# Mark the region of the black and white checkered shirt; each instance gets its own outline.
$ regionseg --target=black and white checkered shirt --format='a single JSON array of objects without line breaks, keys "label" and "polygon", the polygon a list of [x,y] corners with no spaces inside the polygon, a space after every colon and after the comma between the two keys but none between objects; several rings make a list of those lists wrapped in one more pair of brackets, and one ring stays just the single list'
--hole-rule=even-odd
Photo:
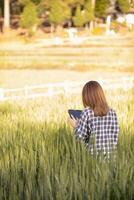
[{"label": "black and white checkered shirt", "polygon": [[116,112],[112,109],[110,109],[106,116],[101,117],[99,116],[94,116],[94,114],[93,110],[89,108],[85,108],[82,113],[75,130],[76,137],[83,140],[87,145],[91,153],[93,154],[94,150],[97,154],[101,151],[104,155],[108,154],[108,157],[112,149],[116,149],[118,137],[119,130]]}]

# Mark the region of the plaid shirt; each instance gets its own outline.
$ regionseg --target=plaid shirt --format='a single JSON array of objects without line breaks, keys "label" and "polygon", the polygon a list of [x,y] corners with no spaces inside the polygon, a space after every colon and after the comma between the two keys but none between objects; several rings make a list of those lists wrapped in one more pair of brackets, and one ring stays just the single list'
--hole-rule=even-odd
[{"label": "plaid shirt", "polygon": [[112,109],[110,109],[106,116],[101,117],[99,116],[94,116],[94,113],[92,109],[88,108],[84,109],[78,122],[75,132],[76,137],[84,141],[87,145],[91,153],[93,154],[94,150],[97,154],[101,151],[102,151],[104,155],[108,154],[108,156],[112,149],[116,149],[118,137],[119,130],[116,112]]}]

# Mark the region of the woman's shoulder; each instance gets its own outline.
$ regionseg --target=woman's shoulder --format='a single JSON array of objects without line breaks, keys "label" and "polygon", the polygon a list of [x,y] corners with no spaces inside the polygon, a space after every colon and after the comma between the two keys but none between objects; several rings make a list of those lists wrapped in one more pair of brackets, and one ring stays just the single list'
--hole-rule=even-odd
[{"label": "woman's shoulder", "polygon": [[93,111],[91,111],[93,110],[88,107],[87,107],[83,109],[81,115],[81,119],[85,119],[84,120],[88,119],[92,119],[94,115]]},{"label": "woman's shoulder", "polygon": [[91,115],[89,116],[94,115],[94,113],[92,109],[88,107],[84,108],[85,109],[81,112],[84,114],[89,115]]}]

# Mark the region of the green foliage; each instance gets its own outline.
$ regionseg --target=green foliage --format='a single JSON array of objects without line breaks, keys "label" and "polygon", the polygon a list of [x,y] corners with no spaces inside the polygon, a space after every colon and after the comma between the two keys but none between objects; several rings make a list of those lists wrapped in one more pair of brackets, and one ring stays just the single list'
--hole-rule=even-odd
[{"label": "green foliage", "polygon": [[40,2],[37,7],[38,15],[39,16],[45,15],[43,14],[47,11],[50,11],[51,5],[51,0],[40,0]]},{"label": "green foliage", "polygon": [[121,12],[125,13],[125,12],[129,11],[130,5],[130,4],[128,0],[117,0],[117,2],[121,11]]},{"label": "green foliage", "polygon": [[40,0],[32,0],[33,3],[38,4],[42,1]]},{"label": "green foliage", "polygon": [[65,21],[66,20],[70,18],[70,9],[65,2],[64,2],[60,0],[52,0],[51,2],[50,17],[49,15],[50,22],[56,25],[62,25]]},{"label": "green foliage", "polygon": [[77,5],[75,16],[73,17],[73,21],[75,25],[75,26],[80,27],[89,22],[92,20],[93,20],[94,16],[94,11],[93,9],[91,0],[87,0],[85,3],[84,8],[82,11],[80,5]]},{"label": "green foliage", "polygon": [[20,0],[21,3],[26,6],[31,3],[31,0]]},{"label": "green foliage", "polygon": [[21,17],[20,23],[21,27],[25,28],[29,30],[31,30],[38,22],[37,13],[36,6],[31,2],[27,2],[25,6],[22,14]]},{"label": "green foliage", "polygon": [[110,1],[108,0],[96,0],[95,9],[95,16],[97,17],[104,18],[106,15],[106,11],[110,3]]},{"label": "green foliage", "polygon": [[93,9],[91,0],[87,0],[84,7],[85,9],[85,21],[86,23],[89,22],[94,19],[94,10]]},{"label": "green foliage", "polygon": [[38,4],[42,1],[40,0],[20,0],[18,1],[25,5],[27,5],[30,1],[35,4]]},{"label": "green foliage", "polygon": [[[21,0],[15,1],[13,0],[11,5],[11,14],[20,14],[23,6],[28,7],[29,7],[29,4],[34,3],[37,7],[38,17],[45,13],[46,11],[50,11],[50,17],[49,15],[50,22],[56,25],[63,25],[67,20],[72,19],[75,25],[79,27],[93,20],[95,16],[101,18],[105,18],[107,9],[109,7],[110,3],[111,0],[96,0],[95,6],[95,10],[93,10],[92,6],[93,0]],[[133,5],[133,0],[129,1],[130,0],[116,0],[116,2],[120,9],[123,13],[127,12],[129,10],[130,4]],[[3,4],[4,0],[0,0],[0,13],[2,16],[3,12]],[[27,27],[26,23],[26,19],[22,20],[21,19],[21,26],[25,24]],[[76,13],[74,17],[71,15],[72,11],[76,8]],[[31,17],[31,16],[27,18],[29,22],[29,18],[33,18]],[[29,14],[31,12],[25,11]],[[80,8],[82,8],[82,13]],[[22,21],[25,21],[24,24]],[[31,11],[35,13],[33,10]],[[33,19],[35,16],[34,14]]]},{"label": "green foliage", "polygon": [[75,7],[77,5],[84,5],[85,1],[86,0],[66,0],[66,2],[67,4],[73,6],[71,7]]},{"label": "green foliage", "polygon": [[50,3],[54,0],[40,0],[40,4],[46,6],[47,7],[51,7],[49,6],[53,3]]},{"label": "green foliage", "polygon": [[75,26],[79,27],[83,26],[86,22],[85,15],[85,11],[83,10],[82,12],[80,6],[78,5],[76,9],[76,12],[74,18],[73,16],[73,21]]}]

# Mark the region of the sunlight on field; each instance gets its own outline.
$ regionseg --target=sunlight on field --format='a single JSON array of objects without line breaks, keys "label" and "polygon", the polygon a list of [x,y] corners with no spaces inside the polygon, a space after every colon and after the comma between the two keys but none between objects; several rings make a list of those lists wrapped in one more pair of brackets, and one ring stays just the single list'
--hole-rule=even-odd
[{"label": "sunlight on field", "polygon": [[0,54],[0,68],[3,69],[28,69],[26,68],[35,69],[69,69],[83,71],[91,69],[112,68],[119,70],[127,69],[132,69],[134,65],[134,58],[133,54],[134,46],[134,40],[132,34],[131,36],[127,36],[121,37],[123,36],[105,37],[99,36],[97,37],[93,36],[87,38],[86,42],[81,44],[72,44],[71,41],[62,45],[56,45],[52,43],[53,39],[47,40],[49,39],[43,39],[39,41],[34,41],[27,44],[19,43],[16,41],[6,43],[3,45],[1,45]]},{"label": "sunlight on field", "polygon": [[103,69],[105,70],[96,70],[94,69],[86,71],[80,72],[81,71],[67,70],[59,70],[55,69],[51,70],[33,70],[29,69],[25,70],[19,70],[13,69],[15,70],[0,70],[0,88],[15,88],[28,86],[44,84],[48,83],[52,83],[68,81],[83,81],[94,80],[107,79],[112,80],[116,79],[120,81],[119,82],[123,80],[125,77],[130,79],[134,77],[132,72],[116,72],[118,71]]},{"label": "sunlight on field", "polygon": [[[9,199],[13,200],[17,199],[54,200],[72,200],[76,199],[85,200],[100,200],[111,199],[132,200],[134,195],[134,161],[133,157],[134,153],[134,93],[133,89],[134,73],[134,56],[133,58],[134,41],[132,37],[90,37],[86,44],[79,45],[66,44],[65,46],[46,45],[45,41],[35,42],[26,44],[9,42],[8,45],[1,45],[0,56],[0,141],[0,199]],[[75,83],[80,81],[83,84],[90,80],[96,80],[101,83],[105,91],[110,106],[117,111],[120,129],[119,139],[116,157],[113,157],[108,161],[101,158],[92,157],[82,142],[76,140],[73,131],[68,124],[68,109],[83,109],[81,97],[81,90],[83,85],[80,85],[79,90],[71,93],[71,85],[69,89],[69,82]],[[58,83],[63,83],[63,91],[59,95],[54,95],[55,86],[53,86]],[[43,95],[46,91],[49,95],[45,97],[38,96],[39,92]],[[50,82],[50,88],[42,88]],[[28,97],[33,94],[34,97]]]}]

